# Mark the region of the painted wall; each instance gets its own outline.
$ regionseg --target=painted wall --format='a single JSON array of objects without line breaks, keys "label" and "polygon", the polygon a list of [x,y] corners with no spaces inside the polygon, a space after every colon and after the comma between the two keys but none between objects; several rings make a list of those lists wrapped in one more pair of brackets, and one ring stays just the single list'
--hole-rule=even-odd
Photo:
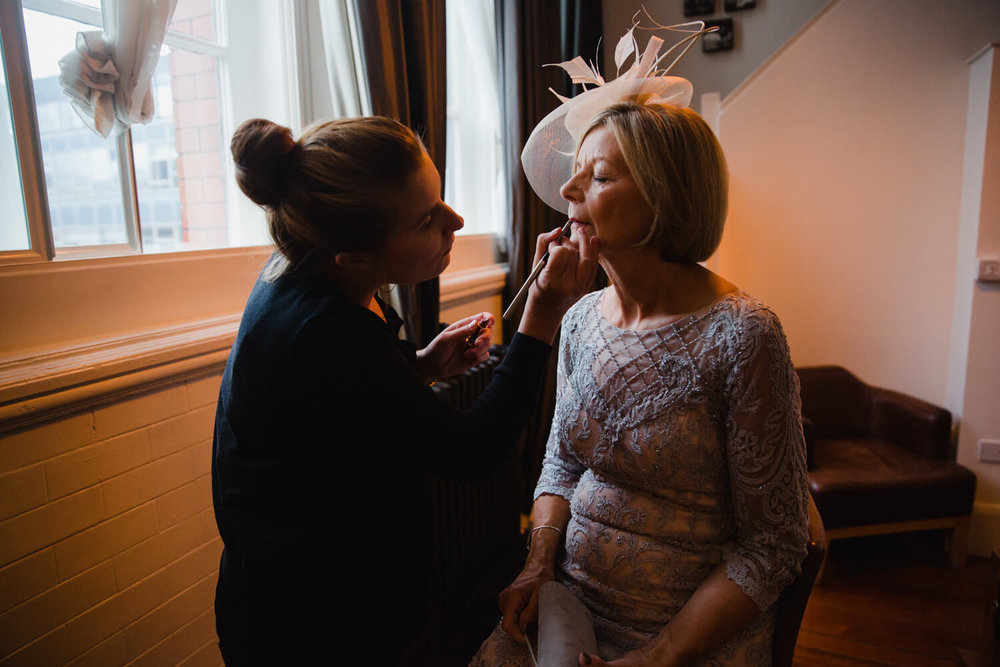
[{"label": "painted wall", "polygon": [[[720,135],[731,167],[731,212],[718,261],[722,272],[775,307],[785,323],[797,364],[839,361],[870,382],[905,390],[929,401],[945,404],[954,294],[969,77],[968,59],[1000,33],[1000,6],[986,0],[962,3],[842,0],[833,4],[755,77],[721,104]],[[897,26],[877,35],[876,26]]]},{"label": "painted wall", "polygon": [[[996,178],[982,181],[983,214],[963,230],[963,212],[970,95],[970,59],[985,45],[1000,38],[1000,4],[984,0],[950,3],[937,0],[834,1],[750,78],[722,100],[716,123],[731,168],[731,209],[724,241],[714,262],[721,273],[772,306],[783,320],[796,364],[841,363],[870,383],[903,391],[947,407],[960,419],[971,395],[998,415],[997,388],[986,379],[1000,377],[994,315],[975,316],[965,292],[970,291],[968,237],[979,239],[975,252],[996,251],[996,224]],[[964,435],[958,457],[979,475],[977,515],[992,507],[1000,496],[1000,466],[978,463]],[[1000,424],[994,416],[976,437],[1000,438]],[[996,293],[977,287],[976,303]],[[987,115],[996,120],[996,107]]]},{"label": "painted wall", "polygon": [[[695,97],[691,105],[699,110],[699,95],[714,91],[725,97],[797,33],[829,0],[757,0],[757,6],[750,10],[728,12],[724,11],[724,0],[715,0],[716,11],[712,15],[684,18],[682,0],[605,0],[602,6],[605,61],[607,67],[606,78],[613,76],[614,50],[619,39],[633,23],[633,16],[644,7],[656,22],[667,25],[702,19],[734,18],[734,49],[725,52],[705,53],[697,43],[671,73],[690,79],[694,85]],[[635,32],[640,49],[644,48],[648,37],[640,31]],[[641,13],[642,25],[651,25],[651,20]],[[664,33],[659,33],[670,44]],[[591,54],[580,54],[589,59]]]},{"label": "painted wall", "polygon": [[[958,445],[958,460],[975,471],[979,479],[976,512],[970,540],[977,552],[985,554],[1000,545],[1000,465],[978,462],[978,440],[1000,438],[1000,283],[974,282],[978,258],[1000,258],[1000,162],[1000,45],[994,43],[971,64],[971,80],[961,216],[958,279],[956,283],[956,324],[951,356],[957,360],[952,377],[952,385],[962,389],[952,400],[961,406],[961,426]],[[960,364],[963,347],[966,352],[964,370]]]}]

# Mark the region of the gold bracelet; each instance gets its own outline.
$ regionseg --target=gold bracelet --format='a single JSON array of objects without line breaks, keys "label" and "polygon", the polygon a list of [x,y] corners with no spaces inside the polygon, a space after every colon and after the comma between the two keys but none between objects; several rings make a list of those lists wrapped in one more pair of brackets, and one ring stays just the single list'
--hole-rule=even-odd
[{"label": "gold bracelet", "polygon": [[530,552],[530,549],[534,533],[537,531],[544,529],[551,529],[557,531],[562,537],[563,531],[559,527],[551,525],[541,525],[533,528],[529,531],[527,542],[527,548]]}]

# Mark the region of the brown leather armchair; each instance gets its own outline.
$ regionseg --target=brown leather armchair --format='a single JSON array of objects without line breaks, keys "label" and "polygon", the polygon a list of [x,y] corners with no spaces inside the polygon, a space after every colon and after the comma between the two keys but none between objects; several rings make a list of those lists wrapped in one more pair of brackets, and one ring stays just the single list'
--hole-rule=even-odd
[{"label": "brown leather armchair", "polygon": [[807,448],[809,487],[824,524],[828,540],[866,535],[939,529],[949,530],[952,567],[963,567],[966,559],[969,524],[977,482],[973,473],[950,459],[951,412],[905,394],[866,384],[839,365],[796,368],[801,384],[802,412]]}]

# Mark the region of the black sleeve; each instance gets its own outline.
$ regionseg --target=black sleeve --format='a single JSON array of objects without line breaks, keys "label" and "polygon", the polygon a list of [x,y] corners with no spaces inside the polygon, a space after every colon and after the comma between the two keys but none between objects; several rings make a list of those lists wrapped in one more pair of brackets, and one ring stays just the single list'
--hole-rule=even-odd
[{"label": "black sleeve", "polygon": [[516,333],[494,377],[480,398],[465,413],[452,408],[425,384],[387,326],[373,318],[345,323],[332,317],[311,321],[301,332],[298,348],[315,373],[313,402],[317,411],[334,417],[346,425],[363,426],[372,463],[377,466],[378,456],[393,456],[398,463],[442,477],[475,477],[486,474],[512,449],[535,407],[551,346],[532,337]]}]

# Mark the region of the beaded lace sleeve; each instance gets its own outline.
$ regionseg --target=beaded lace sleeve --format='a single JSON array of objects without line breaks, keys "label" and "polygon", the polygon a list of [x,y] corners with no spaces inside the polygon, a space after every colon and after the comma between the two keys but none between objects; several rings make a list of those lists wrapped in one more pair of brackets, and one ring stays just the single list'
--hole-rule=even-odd
[{"label": "beaded lace sleeve", "polygon": [[763,610],[770,606],[800,570],[807,543],[807,496],[805,450],[801,424],[798,384],[780,322],[771,310],[758,305],[739,316],[738,333],[729,354],[730,371],[727,380],[726,448],[737,537],[735,549],[725,555],[727,575]]},{"label": "beaded lace sleeve", "polygon": [[535,499],[544,494],[557,495],[570,502],[580,477],[586,469],[571,452],[570,443],[565,437],[566,429],[558,427],[569,418],[569,409],[566,403],[567,379],[570,372],[571,357],[570,352],[576,327],[568,324],[582,312],[579,303],[564,317],[558,360],[555,411],[540,475],[534,493]]}]

